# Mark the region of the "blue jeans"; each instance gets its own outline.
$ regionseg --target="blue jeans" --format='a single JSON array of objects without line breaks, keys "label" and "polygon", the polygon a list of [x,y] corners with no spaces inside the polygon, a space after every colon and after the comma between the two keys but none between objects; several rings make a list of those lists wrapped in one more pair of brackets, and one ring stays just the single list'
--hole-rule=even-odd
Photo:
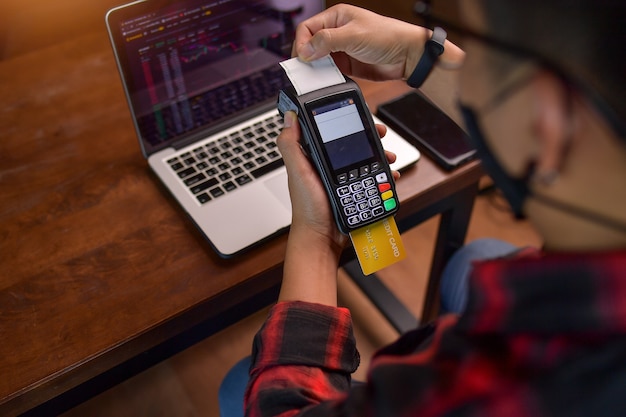
[{"label": "blue jeans", "polygon": [[472,264],[474,261],[498,258],[508,255],[517,250],[518,248],[506,242],[495,239],[486,238],[476,240],[464,246],[453,254],[442,274],[440,285],[441,309],[441,313],[462,313],[467,303],[468,292],[468,279],[472,270]]},{"label": "blue jeans", "polygon": [[[442,312],[462,313],[467,303],[468,287],[468,281],[473,261],[501,257],[509,254],[516,250],[516,247],[506,242],[494,239],[479,239],[464,246],[453,255],[442,274],[440,287]],[[251,363],[251,357],[246,357],[233,366],[224,379],[219,389],[218,397],[221,417],[243,417],[244,413],[243,406],[243,398],[248,379],[248,374]]]}]

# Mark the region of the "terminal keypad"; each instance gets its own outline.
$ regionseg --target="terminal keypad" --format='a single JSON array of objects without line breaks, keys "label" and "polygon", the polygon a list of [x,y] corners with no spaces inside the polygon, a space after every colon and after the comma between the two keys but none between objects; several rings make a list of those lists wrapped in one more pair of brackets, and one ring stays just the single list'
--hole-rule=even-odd
[{"label": "terminal keypad", "polygon": [[394,210],[398,203],[397,198],[394,194],[387,173],[383,171],[378,172],[381,166],[377,163],[373,163],[338,175],[337,179],[340,185],[337,190],[343,212],[350,227],[356,227],[360,224],[366,224],[377,218],[385,218],[386,214]]}]

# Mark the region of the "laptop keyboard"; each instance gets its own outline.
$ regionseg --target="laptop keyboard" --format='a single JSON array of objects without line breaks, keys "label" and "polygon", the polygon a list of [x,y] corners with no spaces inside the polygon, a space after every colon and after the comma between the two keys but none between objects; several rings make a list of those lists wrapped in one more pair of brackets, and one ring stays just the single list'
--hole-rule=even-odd
[{"label": "laptop keyboard", "polygon": [[282,117],[277,114],[253,125],[202,145],[167,160],[170,167],[196,198],[201,205],[213,199],[218,198],[270,172],[284,164],[276,145],[276,138],[279,134],[282,127]]}]

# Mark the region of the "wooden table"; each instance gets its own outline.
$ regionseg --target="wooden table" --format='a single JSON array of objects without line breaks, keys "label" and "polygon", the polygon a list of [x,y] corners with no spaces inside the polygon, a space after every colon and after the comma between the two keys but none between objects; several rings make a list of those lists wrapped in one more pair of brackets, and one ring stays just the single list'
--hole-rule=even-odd
[{"label": "wooden table", "polygon": [[[153,176],[139,149],[108,40],[102,31],[0,63],[0,220],[0,415],[51,413],[68,407],[214,333],[275,300],[280,280],[286,239],[283,235],[240,257],[227,261],[219,258]],[[437,203],[474,187],[481,173],[476,162],[449,174],[439,169],[424,156],[417,166],[405,172],[397,187],[402,204],[397,220],[406,230],[418,216],[430,215]],[[378,84],[365,82],[362,87],[372,107],[407,90],[403,82]],[[435,76],[425,90],[432,96],[450,91],[449,76]],[[440,255],[444,259],[454,246],[447,247]]]}]

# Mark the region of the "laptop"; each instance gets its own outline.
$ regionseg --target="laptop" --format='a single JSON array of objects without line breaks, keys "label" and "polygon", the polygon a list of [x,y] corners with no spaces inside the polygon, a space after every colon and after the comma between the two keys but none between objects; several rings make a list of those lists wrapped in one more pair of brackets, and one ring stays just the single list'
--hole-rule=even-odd
[{"label": "laptop", "polygon": [[[284,165],[275,143],[283,123],[276,109],[277,93],[289,82],[278,62],[290,57],[295,28],[298,23],[323,10],[324,0],[285,1],[281,0],[142,0],[111,9],[106,16],[107,26],[141,149],[150,167],[205,236],[220,257],[229,258],[286,231],[291,223],[291,208]],[[398,161],[396,170],[417,160],[419,152],[391,131],[392,139],[385,139],[383,143],[407,160]]]}]

